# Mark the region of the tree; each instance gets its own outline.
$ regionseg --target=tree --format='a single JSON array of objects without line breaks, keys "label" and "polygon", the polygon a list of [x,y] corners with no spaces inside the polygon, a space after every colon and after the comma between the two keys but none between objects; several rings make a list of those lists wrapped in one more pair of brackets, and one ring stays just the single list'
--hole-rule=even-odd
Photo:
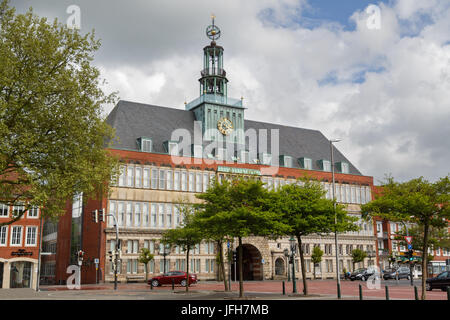
[{"label": "tree", "polygon": [[146,278],[145,279],[147,283],[148,277],[148,263],[154,259],[154,255],[149,252],[151,251],[147,248],[142,248],[138,259],[139,263],[143,263],[145,267]]},{"label": "tree", "polygon": [[224,180],[221,182],[224,202],[219,211],[212,215],[204,218],[204,223],[208,223],[212,225],[220,226],[222,232],[230,237],[238,238],[239,289],[239,297],[243,297],[244,292],[243,283],[243,249],[242,238],[250,236],[255,236],[278,237],[287,231],[287,226],[278,221],[278,217],[277,213],[271,211],[267,204],[268,191],[264,189],[261,181],[254,179],[244,179],[238,178],[230,181]]},{"label": "tree", "polygon": [[179,246],[186,254],[186,272],[187,276],[186,283],[186,293],[189,289],[189,255],[190,251],[194,246],[202,241],[203,237],[201,230],[196,227],[192,222],[195,212],[192,206],[184,202],[183,202],[177,205],[178,209],[183,218],[182,227],[178,227],[175,229],[170,229],[164,233],[162,239],[162,243],[174,245]]},{"label": "tree", "polygon": [[316,279],[316,265],[320,263],[321,263],[323,254],[324,253],[320,248],[320,246],[315,246],[313,249],[311,256],[311,259],[313,263],[314,279]]},{"label": "tree", "polygon": [[341,232],[358,230],[358,226],[354,223],[358,218],[349,216],[342,205],[336,205],[336,218],[337,224],[335,224],[335,211],[333,201],[325,198],[326,191],[322,187],[319,182],[307,177],[305,177],[296,184],[286,185],[279,189],[272,192],[269,200],[272,210],[278,214],[283,224],[289,227],[286,234],[296,237],[299,249],[303,286],[303,294],[308,295],[308,288],[306,280],[306,274],[304,254],[304,249],[302,243],[302,237],[312,234],[328,234],[335,231]]},{"label": "tree", "polygon": [[366,257],[367,257],[367,253],[364,251],[360,249],[353,249],[351,254],[352,256],[353,270],[355,270],[355,264],[361,262],[363,262]]},{"label": "tree", "polygon": [[205,193],[196,194],[197,198],[204,201],[202,203],[193,205],[195,206],[197,212],[194,218],[194,222],[203,233],[205,239],[215,241],[218,252],[216,261],[217,261],[219,269],[223,279],[225,291],[231,290],[228,286],[225,270],[225,266],[223,252],[223,243],[230,239],[227,234],[227,230],[222,227],[222,225],[215,223],[210,223],[209,218],[213,217],[218,212],[226,211],[230,202],[229,195],[227,192],[228,188],[228,184],[221,184],[215,178]]},{"label": "tree", "polygon": [[31,8],[26,14],[16,14],[15,9],[9,7],[7,0],[0,2],[0,191],[0,199],[9,206],[23,203],[23,209],[16,216],[0,225],[10,224],[18,220],[30,207],[39,206],[44,217],[53,217],[63,214],[67,199],[72,199],[74,195],[82,192],[86,199],[90,196],[101,196],[107,194],[109,182],[117,177],[117,160],[105,149],[105,142],[113,139],[113,129],[106,124],[101,114],[103,104],[115,102],[115,94],[105,95],[101,88],[102,83],[99,70],[91,65],[94,53],[100,45],[93,32],[82,36],[77,29],[72,30],[56,20],[52,23],[33,14]]},{"label": "tree", "polygon": [[409,223],[418,226],[422,233],[421,239],[422,265],[422,300],[426,299],[426,275],[428,256],[427,256],[430,243],[430,237],[433,231],[440,230],[448,227],[448,219],[450,219],[450,175],[432,183],[421,177],[403,183],[395,182],[392,177],[387,177],[385,182],[382,187],[382,193],[371,202],[362,206],[362,211],[371,216],[378,216],[388,220]]}]

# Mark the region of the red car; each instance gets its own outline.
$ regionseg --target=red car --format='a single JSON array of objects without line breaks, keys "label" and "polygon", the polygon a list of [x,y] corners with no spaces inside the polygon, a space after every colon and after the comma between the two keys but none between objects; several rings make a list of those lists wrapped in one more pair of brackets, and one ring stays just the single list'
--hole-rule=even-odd
[{"label": "red car", "polygon": [[[152,283],[153,287],[155,287],[166,284],[172,285],[172,280],[174,280],[174,284],[178,284],[182,286],[186,286],[187,281],[187,277],[186,272],[180,271],[173,271],[157,276],[153,277],[147,281],[150,286]],[[197,283],[197,275],[195,274],[189,274],[189,284],[193,284]]]}]

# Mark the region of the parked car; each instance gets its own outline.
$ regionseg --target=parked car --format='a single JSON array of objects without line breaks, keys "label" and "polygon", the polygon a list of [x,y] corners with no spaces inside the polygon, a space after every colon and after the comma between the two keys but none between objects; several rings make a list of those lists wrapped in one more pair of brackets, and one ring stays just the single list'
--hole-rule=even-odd
[{"label": "parked car", "polygon": [[379,272],[374,268],[360,268],[351,273],[350,278],[351,281],[357,280],[366,281],[368,280],[370,276],[374,275],[377,277],[379,277]]},{"label": "parked car", "polygon": [[410,280],[410,269],[407,267],[400,267],[398,268],[393,268],[385,271],[383,275],[383,279],[385,280],[392,279],[396,279],[397,273],[398,275],[398,279],[406,279]]},{"label": "parked car", "polygon": [[446,271],[441,273],[435,277],[427,279],[426,280],[426,291],[430,291],[434,289],[441,289],[442,291],[446,291],[448,286],[449,288],[450,286],[450,271]]},{"label": "parked car", "polygon": [[[186,286],[187,282],[187,276],[186,272],[182,271],[171,271],[158,276],[152,277],[152,278],[148,280],[148,284],[154,286],[152,287],[156,287],[162,285],[167,284],[171,285],[173,279],[174,283],[174,284],[178,284],[182,286]],[[189,285],[197,283],[197,275],[195,274],[189,274]]]}]

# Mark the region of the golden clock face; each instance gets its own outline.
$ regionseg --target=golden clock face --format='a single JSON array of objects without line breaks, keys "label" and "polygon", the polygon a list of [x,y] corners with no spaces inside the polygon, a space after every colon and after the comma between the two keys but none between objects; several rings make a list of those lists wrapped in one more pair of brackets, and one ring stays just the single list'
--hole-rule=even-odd
[{"label": "golden clock face", "polygon": [[224,135],[229,135],[233,130],[233,125],[232,123],[229,119],[225,118],[221,118],[218,122],[218,130]]}]

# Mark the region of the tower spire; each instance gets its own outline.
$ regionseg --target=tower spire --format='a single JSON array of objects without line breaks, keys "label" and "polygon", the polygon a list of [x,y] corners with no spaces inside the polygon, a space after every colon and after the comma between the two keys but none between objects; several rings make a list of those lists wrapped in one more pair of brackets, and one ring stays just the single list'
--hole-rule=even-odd
[{"label": "tower spire", "polygon": [[206,28],[206,35],[211,41],[210,45],[204,48],[204,64],[203,69],[201,72],[201,78],[199,79],[200,85],[200,95],[210,94],[219,95],[226,98],[227,92],[227,82],[226,73],[223,67],[223,48],[216,45],[216,41],[221,37],[221,30],[215,24],[215,14],[210,15],[213,23]]}]

